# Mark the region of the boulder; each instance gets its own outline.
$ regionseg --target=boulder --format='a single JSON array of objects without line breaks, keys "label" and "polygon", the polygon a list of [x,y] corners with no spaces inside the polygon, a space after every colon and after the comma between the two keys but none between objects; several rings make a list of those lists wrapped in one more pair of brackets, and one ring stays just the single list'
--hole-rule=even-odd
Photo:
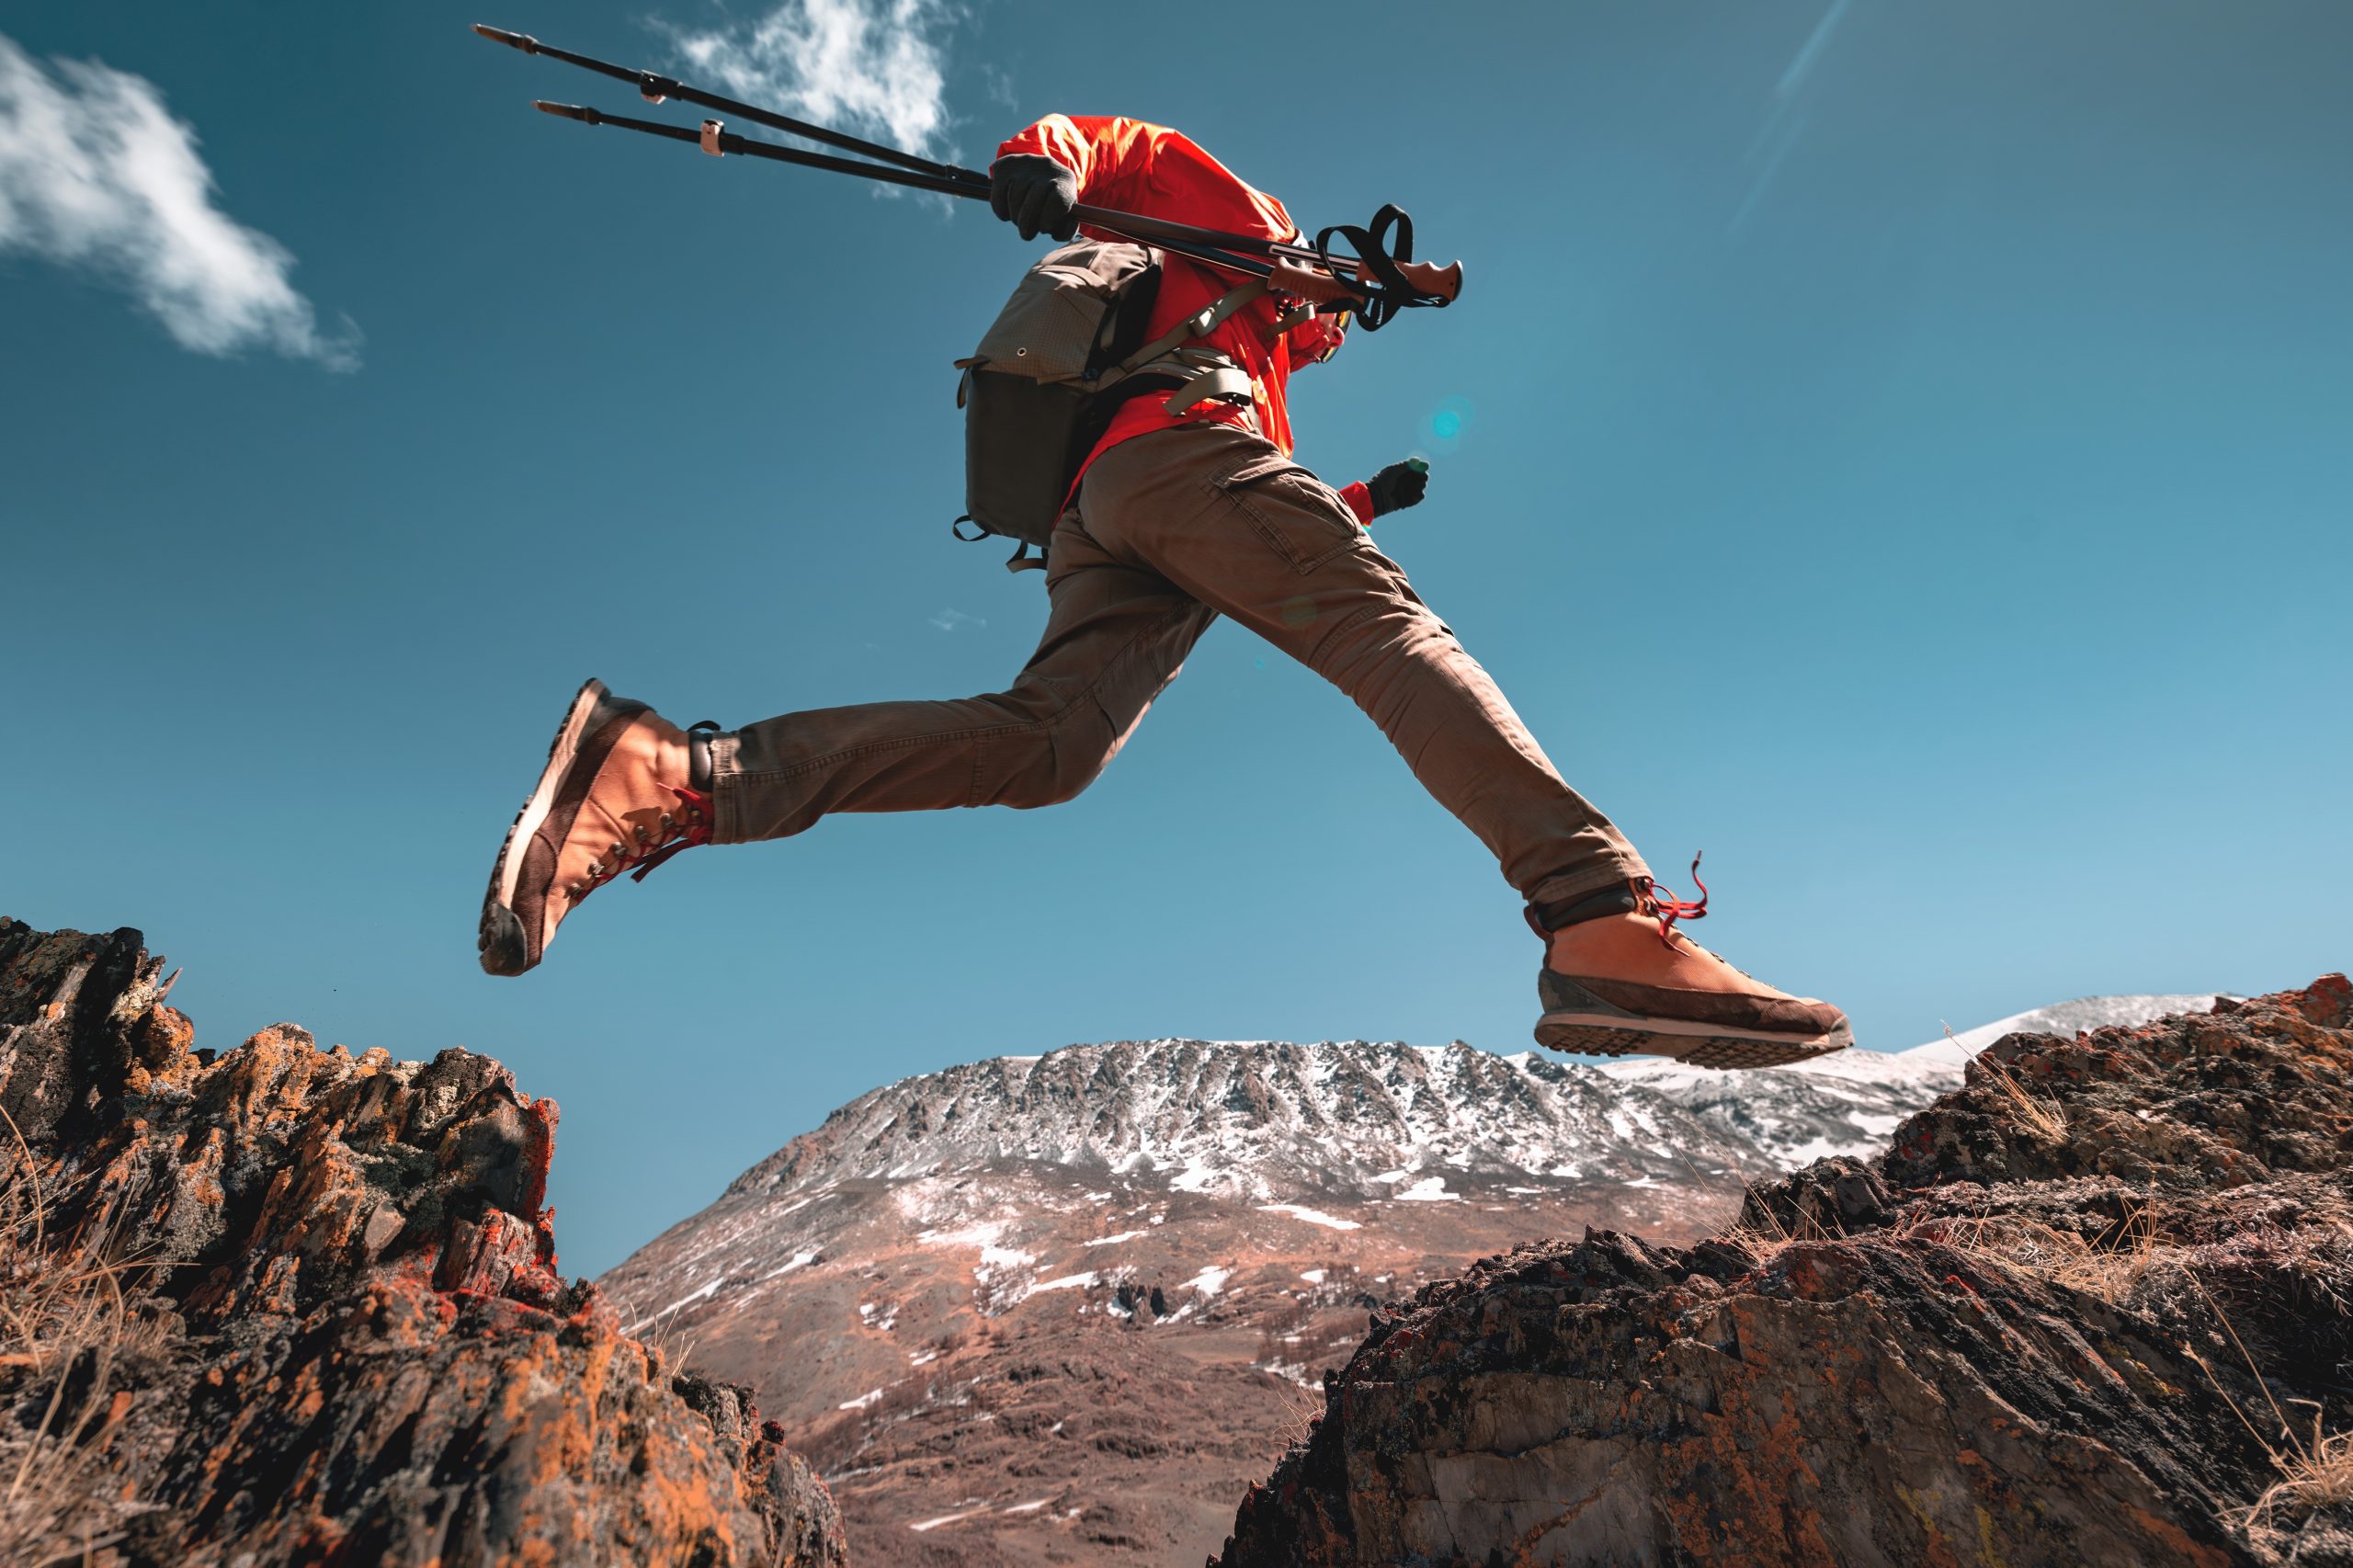
[{"label": "boulder", "polygon": [[586,1562],[834,1565],[846,1561],[839,1520],[824,1485],[752,1407],[748,1391],[684,1374],[662,1351],[629,1337],[595,1286],[561,1278],[545,1194],[559,1116],[493,1058],[453,1048],[422,1063],[319,1046],[299,1027],[277,1024],[222,1055],[197,1047],[138,931],[45,933],[0,919],[0,1107],[9,1121],[0,1290],[17,1329],[0,1353],[0,1449],[56,1494],[0,1526],[0,1557],[34,1562],[43,1546],[127,1564],[544,1564]]},{"label": "boulder", "polygon": [[1241,1506],[1222,1568],[1305,1564],[2198,1564],[2353,1562],[2345,1460],[2353,1406],[2353,986],[2333,974],[2304,989],[2071,1039],[2012,1034],[1971,1062],[1964,1085],[1904,1123],[1876,1160],[1827,1160],[1752,1192],[1737,1226],[1688,1249],[1608,1232],[1524,1246],[1375,1316],[1364,1345],[1327,1386],[1322,1415]]}]

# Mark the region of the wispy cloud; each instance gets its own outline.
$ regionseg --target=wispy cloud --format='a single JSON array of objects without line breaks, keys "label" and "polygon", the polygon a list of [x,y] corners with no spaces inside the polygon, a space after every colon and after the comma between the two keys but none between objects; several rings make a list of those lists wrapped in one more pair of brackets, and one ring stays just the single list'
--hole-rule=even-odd
[{"label": "wispy cloud", "polygon": [[965,628],[985,628],[985,619],[974,617],[950,608],[942,609],[927,619],[928,623],[943,632],[950,632]]},{"label": "wispy cloud", "polygon": [[707,31],[672,30],[674,44],[686,64],[732,96],[925,155],[939,155],[949,121],[945,100],[946,40],[961,13],[950,0],[785,0],[756,21]]},{"label": "wispy cloud", "polygon": [[0,34],[0,253],[23,252],[102,278],[128,290],[184,347],[221,356],[257,347],[344,369],[356,368],[356,329],[347,321],[335,335],[321,333],[312,303],[288,282],[294,257],[272,237],[237,223],[216,206],[213,175],[199,153],[193,128],[171,115],[152,82],[95,62],[55,61],[49,70]]}]

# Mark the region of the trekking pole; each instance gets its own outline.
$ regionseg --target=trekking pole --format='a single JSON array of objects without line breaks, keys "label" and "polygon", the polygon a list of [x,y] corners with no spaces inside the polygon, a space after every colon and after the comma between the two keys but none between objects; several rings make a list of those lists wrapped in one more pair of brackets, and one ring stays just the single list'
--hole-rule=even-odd
[{"label": "trekking pole", "polygon": [[984,196],[989,179],[976,171],[927,159],[736,100],[711,94],[652,71],[634,70],[547,45],[530,36],[473,23],[472,30],[485,39],[508,45],[529,54],[540,54],[636,85],[644,100],[654,105],[670,98],[711,108],[846,151],[857,153],[939,180],[979,184]]},{"label": "trekking pole", "polygon": [[[1365,330],[1376,330],[1401,307],[1446,305],[1460,294],[1462,272],[1460,261],[1444,267],[1411,260],[1412,221],[1394,206],[1383,206],[1369,228],[1334,226],[1321,231],[1313,245],[1236,233],[1080,204],[1073,211],[1077,221],[1126,238],[1160,245],[1210,265],[1271,280],[1286,291],[1332,303],[1343,291],[1351,297]],[[991,177],[979,171],[931,160],[700,89],[653,71],[634,70],[542,43],[532,36],[477,24],[472,29],[487,40],[633,84],[651,104],[674,99],[734,114],[762,125],[861,155],[868,162],[789,148],[728,132],[722,120],[706,120],[699,131],[576,106],[534,101],[540,110],[591,125],[609,125],[698,145],[710,155],[735,153],[817,168],[964,199],[987,199]],[[1328,242],[1336,234],[1357,247],[1357,255],[1333,256]],[[1392,249],[1386,237],[1393,226],[1398,236]]]},{"label": "trekking pole", "polygon": [[[987,199],[988,189],[909,170],[893,169],[756,141],[725,131],[722,121],[707,120],[699,131],[670,124],[610,114],[592,108],[535,100],[534,107],[545,112],[590,125],[610,125],[697,146],[716,155],[737,154],[844,173],[944,195]],[[1269,278],[1276,269],[1271,262],[1233,255],[1205,244],[1162,235],[1154,243],[1209,264],[1259,278]]]}]

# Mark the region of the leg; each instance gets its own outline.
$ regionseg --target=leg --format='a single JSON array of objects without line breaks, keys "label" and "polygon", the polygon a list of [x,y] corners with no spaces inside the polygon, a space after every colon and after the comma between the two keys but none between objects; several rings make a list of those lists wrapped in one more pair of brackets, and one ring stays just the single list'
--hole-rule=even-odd
[{"label": "leg", "polygon": [[790,713],[712,738],[710,748],[716,842],[751,841],[800,834],[827,812],[920,810],[995,804],[1030,809],[1071,799],[1099,774],[1170,679],[1216,613],[1154,571],[1110,559],[1074,517],[1065,517],[1051,543],[1046,586],[1051,608],[1039,648],[1009,689],[1000,693],[951,700],[883,702]]},{"label": "leg", "polygon": [[1495,853],[1505,877],[1529,901],[1558,901],[1648,878],[1643,860],[1610,822],[1566,784],[1487,674],[1413,591],[1401,569],[1378,551],[1333,491],[1259,438],[1226,426],[1200,426],[1141,437],[1105,452],[1089,472],[1079,506],[1092,534],[1110,553],[1162,572],[1188,593],[1239,621],[1337,685],[1382,729],[1427,789]]},{"label": "leg", "polygon": [[481,914],[478,943],[485,971],[515,976],[537,965],[557,927],[588,893],[627,871],[641,877],[678,849],[700,843],[780,836],[803,831],[827,812],[909,810],[989,804],[1036,807],[1073,797],[1108,765],[1216,613],[1154,572],[1108,558],[1072,515],[1052,540],[1049,623],[1038,650],[1008,692],[954,701],[879,703],[787,715],[707,741],[708,778],[695,764],[696,740],[643,704],[615,698],[597,681],[584,686],[559,729],[539,782],[503,843]]},{"label": "leg", "polygon": [[1140,437],[1106,452],[1090,470],[1079,508],[1104,550],[1158,570],[1195,597],[1245,624],[1341,687],[1381,727],[1428,790],[1493,850],[1549,944],[1537,1040],[1558,1050],[1605,1053],[1659,1052],[1710,1067],[1761,1066],[1803,1059],[1852,1043],[1846,1017],[1836,1008],[1767,987],[1667,928],[1646,867],[1622,834],[1563,780],[1493,682],[1412,590],[1401,570],[1375,549],[1335,492],[1259,438],[1226,426],[1197,426]]}]

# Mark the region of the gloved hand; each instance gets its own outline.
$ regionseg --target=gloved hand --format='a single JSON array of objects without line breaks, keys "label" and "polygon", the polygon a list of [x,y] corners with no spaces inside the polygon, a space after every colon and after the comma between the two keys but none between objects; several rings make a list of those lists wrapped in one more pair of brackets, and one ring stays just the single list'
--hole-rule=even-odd
[{"label": "gloved hand", "polygon": [[1077,205],[1078,184],[1075,173],[1048,156],[1019,153],[1001,157],[991,166],[991,209],[998,218],[1015,223],[1025,241],[1043,231],[1061,242],[1072,239],[1077,226],[1073,209]]},{"label": "gloved hand", "polygon": [[1378,517],[1419,504],[1425,497],[1427,483],[1427,464],[1420,459],[1412,459],[1386,466],[1366,483],[1373,516]]}]

